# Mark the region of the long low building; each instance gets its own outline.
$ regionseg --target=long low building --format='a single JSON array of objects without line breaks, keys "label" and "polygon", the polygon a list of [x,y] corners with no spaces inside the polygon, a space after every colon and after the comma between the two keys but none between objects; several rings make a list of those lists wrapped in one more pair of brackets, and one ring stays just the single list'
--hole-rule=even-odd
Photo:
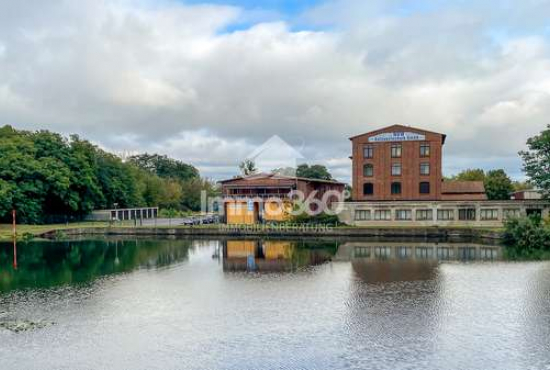
[{"label": "long low building", "polygon": [[108,209],[100,210],[95,210],[88,216],[87,216],[86,220],[91,221],[115,221],[129,220],[150,219],[158,217],[158,207],[138,207],[136,208]]},{"label": "long low building", "polygon": [[332,204],[340,210],[338,214],[340,221],[350,225],[359,226],[439,226],[443,227],[456,226],[489,227],[501,227],[507,218],[534,215],[545,217],[550,217],[550,202],[538,200],[534,201],[523,201],[512,200],[508,201],[407,201],[385,202],[343,202]]}]

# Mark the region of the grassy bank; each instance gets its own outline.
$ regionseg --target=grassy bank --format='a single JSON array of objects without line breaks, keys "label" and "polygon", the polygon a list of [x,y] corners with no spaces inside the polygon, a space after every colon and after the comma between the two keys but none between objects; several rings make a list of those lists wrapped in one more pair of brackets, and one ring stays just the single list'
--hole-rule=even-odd
[{"label": "grassy bank", "polygon": [[[109,227],[109,222],[76,222],[78,223],[58,224],[36,225],[17,225],[16,231],[18,239],[22,238],[29,234],[34,235],[39,235],[51,231],[67,229],[75,229],[101,227]],[[12,226],[11,224],[0,224],[0,240],[12,240],[13,235]],[[125,224],[117,224],[117,226],[125,227]],[[133,226],[132,222],[131,226]],[[126,225],[130,226],[130,224]]]}]

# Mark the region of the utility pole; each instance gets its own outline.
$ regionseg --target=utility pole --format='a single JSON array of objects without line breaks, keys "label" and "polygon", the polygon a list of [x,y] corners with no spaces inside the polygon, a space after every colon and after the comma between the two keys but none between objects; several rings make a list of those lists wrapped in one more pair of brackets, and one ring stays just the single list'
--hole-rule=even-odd
[{"label": "utility pole", "polygon": [[16,238],[16,211],[14,208],[12,211],[12,221],[13,225],[12,228],[13,234],[13,238]]}]

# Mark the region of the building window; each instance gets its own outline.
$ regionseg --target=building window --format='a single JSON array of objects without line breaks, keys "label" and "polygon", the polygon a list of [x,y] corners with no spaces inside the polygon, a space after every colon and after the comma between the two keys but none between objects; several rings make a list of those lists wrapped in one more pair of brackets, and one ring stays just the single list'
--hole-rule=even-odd
[{"label": "building window", "polygon": [[391,247],[387,246],[381,246],[379,247],[374,247],[374,255],[376,258],[383,259],[390,258],[391,256]]},{"label": "building window", "polygon": [[366,195],[373,195],[374,191],[374,185],[371,183],[364,183],[363,186],[363,194]]},{"label": "building window", "polygon": [[374,148],[372,145],[368,145],[363,147],[363,157],[369,159],[369,158],[373,158]]},{"label": "building window", "polygon": [[379,221],[390,221],[391,219],[391,210],[375,210],[374,213],[374,220]]},{"label": "building window", "polygon": [[459,247],[458,250],[458,258],[461,260],[475,260],[476,258],[476,248],[474,247]]},{"label": "building window", "polygon": [[521,215],[521,210],[517,208],[515,209],[504,209],[503,212],[503,218],[506,219],[515,218],[519,218]]},{"label": "building window", "polygon": [[450,209],[441,209],[437,211],[437,219],[440,220],[446,221],[450,220],[454,220],[454,210]]},{"label": "building window", "polygon": [[399,182],[395,182],[391,184],[391,193],[392,195],[396,195],[401,194],[401,183]]},{"label": "building window", "polygon": [[416,247],[415,250],[415,255],[417,259],[429,259],[433,257],[433,248],[431,247]]},{"label": "building window", "polygon": [[420,182],[419,186],[419,190],[420,194],[430,194],[430,183],[428,182]]},{"label": "building window", "polygon": [[371,164],[365,164],[363,167],[363,176],[368,177],[372,177],[373,175],[373,165]]},{"label": "building window", "polygon": [[418,209],[420,210],[416,210],[416,220],[418,221],[422,221],[433,220],[433,211],[430,209]]},{"label": "building window", "polygon": [[402,145],[400,144],[392,144],[391,147],[391,157],[394,158],[401,158],[402,154]]},{"label": "building window", "polygon": [[355,247],[354,256],[360,258],[366,258],[370,257],[370,252],[371,248],[370,247],[358,246],[359,247]]},{"label": "building window", "polygon": [[396,257],[400,259],[407,259],[411,257],[412,257],[412,247],[407,247],[403,246],[405,247],[397,247],[396,250]]},{"label": "building window", "polygon": [[485,260],[493,260],[497,258],[498,256],[498,252],[496,248],[480,248],[480,259]]},{"label": "building window", "polygon": [[482,209],[480,212],[481,220],[498,220],[498,209]]},{"label": "building window", "polygon": [[395,213],[395,219],[405,221],[412,220],[412,211],[410,210],[396,210]]},{"label": "building window", "polygon": [[430,144],[428,143],[422,143],[420,146],[420,156],[423,157],[429,157],[430,155]]},{"label": "building window", "polygon": [[356,210],[355,213],[355,220],[362,221],[371,219],[371,211],[369,210]]},{"label": "building window", "polygon": [[467,208],[463,209],[459,209],[459,220],[466,221],[475,221],[476,219],[476,209],[474,208]]},{"label": "building window", "polygon": [[401,163],[393,163],[391,168],[391,172],[392,176],[400,176],[402,173],[402,168]]},{"label": "building window", "polygon": [[428,163],[421,163],[420,166],[420,174],[423,175],[430,175],[430,164]]},{"label": "building window", "polygon": [[449,260],[453,258],[454,256],[454,249],[449,247],[437,247],[436,250],[437,258],[440,260]]}]

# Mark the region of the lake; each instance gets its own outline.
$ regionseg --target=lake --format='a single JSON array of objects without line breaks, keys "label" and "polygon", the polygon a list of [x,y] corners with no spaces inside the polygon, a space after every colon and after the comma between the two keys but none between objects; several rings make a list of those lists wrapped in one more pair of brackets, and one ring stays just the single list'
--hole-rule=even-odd
[{"label": "lake", "polygon": [[507,262],[499,246],[425,240],[207,240],[98,239],[70,241],[18,243],[15,257],[12,243],[0,243],[0,369],[349,369],[550,369],[550,262]]}]

